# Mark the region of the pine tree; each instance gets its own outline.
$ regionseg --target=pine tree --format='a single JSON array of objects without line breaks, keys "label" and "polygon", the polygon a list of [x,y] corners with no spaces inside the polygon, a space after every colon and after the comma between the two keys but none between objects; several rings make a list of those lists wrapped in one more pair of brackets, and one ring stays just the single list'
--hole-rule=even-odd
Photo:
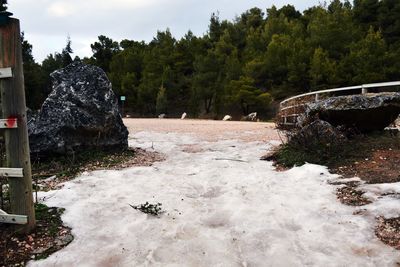
[{"label": "pine tree", "polygon": [[166,90],[162,84],[158,92],[156,102],[156,111],[157,115],[162,114],[167,112],[167,106],[168,104],[167,99]]},{"label": "pine tree", "polygon": [[350,62],[352,71],[352,83],[357,84],[379,82],[385,81],[386,75],[385,73],[387,53],[387,46],[382,36],[380,31],[375,31],[372,26],[371,26],[366,36],[358,42],[352,45],[350,55],[349,53],[348,59]]},{"label": "pine tree", "polygon": [[0,0],[0,12],[6,11],[7,9],[7,0]]},{"label": "pine tree", "polygon": [[248,77],[241,76],[239,80],[232,80],[228,86],[229,90],[230,89],[232,97],[232,101],[240,106],[242,110],[243,115],[245,116],[252,112],[256,111],[260,108],[264,108],[270,104],[272,100],[271,96],[267,93],[254,86],[254,80]]},{"label": "pine tree", "polygon": [[120,49],[119,44],[111,39],[101,34],[98,38],[99,40],[93,44],[91,44],[91,48],[93,53],[92,59],[94,64],[98,66],[104,70],[105,72],[109,72],[109,69],[112,58]]},{"label": "pine tree", "polygon": [[42,67],[37,63],[36,63],[32,54],[32,45],[25,39],[24,32],[21,33],[21,38],[22,56],[24,73],[25,91],[27,106],[32,109],[39,109],[46,96],[44,90],[43,90],[46,86],[46,81]]},{"label": "pine tree", "polygon": [[62,67],[65,67],[73,62],[71,55],[73,52],[71,45],[71,39],[69,35],[67,38],[67,40],[66,47],[62,50],[61,54],[62,60]]}]

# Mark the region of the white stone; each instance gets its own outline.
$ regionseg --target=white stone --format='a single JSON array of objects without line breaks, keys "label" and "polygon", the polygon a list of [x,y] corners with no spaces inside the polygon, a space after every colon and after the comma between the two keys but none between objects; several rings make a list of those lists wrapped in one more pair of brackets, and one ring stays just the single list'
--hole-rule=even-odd
[{"label": "white stone", "polygon": [[254,121],[255,120],[257,116],[257,112],[252,112],[254,113],[250,113],[247,117],[251,120]]},{"label": "white stone", "polygon": [[230,115],[226,115],[223,119],[223,121],[228,121],[232,120],[232,117]]}]

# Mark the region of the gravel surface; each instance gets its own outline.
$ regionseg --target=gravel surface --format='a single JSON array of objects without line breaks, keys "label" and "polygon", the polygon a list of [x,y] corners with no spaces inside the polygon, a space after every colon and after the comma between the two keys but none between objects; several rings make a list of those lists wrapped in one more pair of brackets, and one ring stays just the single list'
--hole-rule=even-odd
[{"label": "gravel surface", "polygon": [[279,141],[280,139],[274,123],[256,122],[226,121],[204,120],[191,120],[169,119],[124,119],[124,123],[128,128],[130,134],[146,131],[147,132],[170,133],[181,133],[187,135],[192,135],[199,139],[206,141],[214,141],[232,139],[240,140],[246,142],[261,141],[265,142],[274,140]]}]

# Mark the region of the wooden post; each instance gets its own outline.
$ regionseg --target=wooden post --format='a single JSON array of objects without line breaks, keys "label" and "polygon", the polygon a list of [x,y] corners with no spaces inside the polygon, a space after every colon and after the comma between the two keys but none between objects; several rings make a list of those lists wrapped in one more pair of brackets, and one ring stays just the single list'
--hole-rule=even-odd
[{"label": "wooden post", "polygon": [[9,178],[11,209],[12,213],[19,215],[25,215],[29,218],[27,224],[17,227],[22,232],[30,232],[36,225],[32,189],[32,180],[29,144],[27,126],[26,107],[24,87],[24,81],[22,59],[22,50],[21,45],[19,20],[11,18],[5,25],[0,25],[0,68],[12,68],[12,78],[0,79],[1,98],[3,113],[3,118],[12,120],[16,118],[18,127],[14,129],[5,129],[5,141],[7,161],[8,168],[23,168],[23,178]]},{"label": "wooden post", "polygon": [[367,94],[368,93],[368,89],[364,87],[364,84],[362,87],[362,94]]}]

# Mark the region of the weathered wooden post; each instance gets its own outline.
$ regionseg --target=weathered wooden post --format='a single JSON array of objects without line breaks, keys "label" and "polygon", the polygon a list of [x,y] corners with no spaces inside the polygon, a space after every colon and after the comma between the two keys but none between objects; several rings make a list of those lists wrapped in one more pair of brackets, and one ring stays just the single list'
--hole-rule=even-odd
[{"label": "weathered wooden post", "polygon": [[367,94],[368,93],[368,89],[363,85],[362,86],[362,94]]},{"label": "weathered wooden post", "polygon": [[20,36],[20,26],[19,19],[9,18],[2,13],[0,17],[0,72],[3,72],[3,78],[0,73],[0,80],[1,98],[3,113],[3,117],[9,125],[16,124],[16,128],[8,127],[5,131],[5,141],[7,161],[8,168],[23,168],[23,177],[17,178],[9,177],[11,210],[15,215],[27,215],[27,223],[22,225],[17,229],[23,232],[29,232],[36,226],[35,218],[34,205],[32,191],[32,181],[30,157],[29,142],[28,138],[24,83],[22,60],[22,52]]}]

